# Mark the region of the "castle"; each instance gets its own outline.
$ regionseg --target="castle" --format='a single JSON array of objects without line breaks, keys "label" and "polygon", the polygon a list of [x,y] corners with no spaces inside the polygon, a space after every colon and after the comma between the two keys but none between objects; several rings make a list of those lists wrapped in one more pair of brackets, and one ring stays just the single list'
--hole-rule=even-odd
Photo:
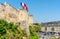
[{"label": "castle", "polygon": [[33,23],[33,16],[28,14],[28,12],[24,9],[17,9],[13,7],[7,3],[1,4],[0,2],[0,18],[1,18],[9,22],[14,22],[14,23],[19,25],[21,29],[25,29],[27,32],[29,36],[29,25],[32,25]]}]

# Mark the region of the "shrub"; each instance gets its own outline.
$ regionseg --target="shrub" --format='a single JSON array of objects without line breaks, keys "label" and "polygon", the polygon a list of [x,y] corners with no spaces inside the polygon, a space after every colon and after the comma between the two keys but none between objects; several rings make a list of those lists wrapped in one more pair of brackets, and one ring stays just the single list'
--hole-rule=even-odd
[{"label": "shrub", "polygon": [[39,38],[32,27],[33,26],[29,26],[30,34],[30,38],[28,39],[39,39]]}]

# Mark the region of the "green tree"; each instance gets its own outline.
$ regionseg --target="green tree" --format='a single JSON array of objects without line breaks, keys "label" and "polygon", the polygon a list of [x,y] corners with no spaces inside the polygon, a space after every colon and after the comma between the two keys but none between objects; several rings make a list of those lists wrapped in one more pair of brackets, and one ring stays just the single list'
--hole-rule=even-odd
[{"label": "green tree", "polygon": [[36,34],[32,26],[29,26],[30,34],[30,38],[28,39],[39,39],[38,35]]},{"label": "green tree", "polygon": [[37,23],[34,27],[34,30],[37,31],[41,31],[41,26],[38,24]]}]

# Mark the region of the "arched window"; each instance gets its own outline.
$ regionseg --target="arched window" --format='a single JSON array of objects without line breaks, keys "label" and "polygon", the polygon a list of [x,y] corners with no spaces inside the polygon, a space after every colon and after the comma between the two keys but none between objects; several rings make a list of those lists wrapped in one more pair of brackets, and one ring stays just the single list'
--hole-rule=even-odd
[{"label": "arched window", "polygon": [[47,31],[47,27],[45,27],[45,31]]},{"label": "arched window", "polygon": [[51,30],[54,31],[54,27],[52,27]]}]

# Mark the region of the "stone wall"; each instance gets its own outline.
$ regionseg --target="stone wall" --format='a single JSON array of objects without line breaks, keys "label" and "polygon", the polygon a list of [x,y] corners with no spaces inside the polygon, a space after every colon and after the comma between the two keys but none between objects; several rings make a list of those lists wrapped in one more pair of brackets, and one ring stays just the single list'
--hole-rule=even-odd
[{"label": "stone wall", "polygon": [[33,17],[29,15],[27,11],[24,9],[20,9],[18,10],[13,7],[7,3],[3,4],[0,4],[0,18],[5,20],[9,22],[13,22],[17,24],[19,24],[20,28],[26,30],[26,31],[29,35],[29,25],[33,23]]}]

